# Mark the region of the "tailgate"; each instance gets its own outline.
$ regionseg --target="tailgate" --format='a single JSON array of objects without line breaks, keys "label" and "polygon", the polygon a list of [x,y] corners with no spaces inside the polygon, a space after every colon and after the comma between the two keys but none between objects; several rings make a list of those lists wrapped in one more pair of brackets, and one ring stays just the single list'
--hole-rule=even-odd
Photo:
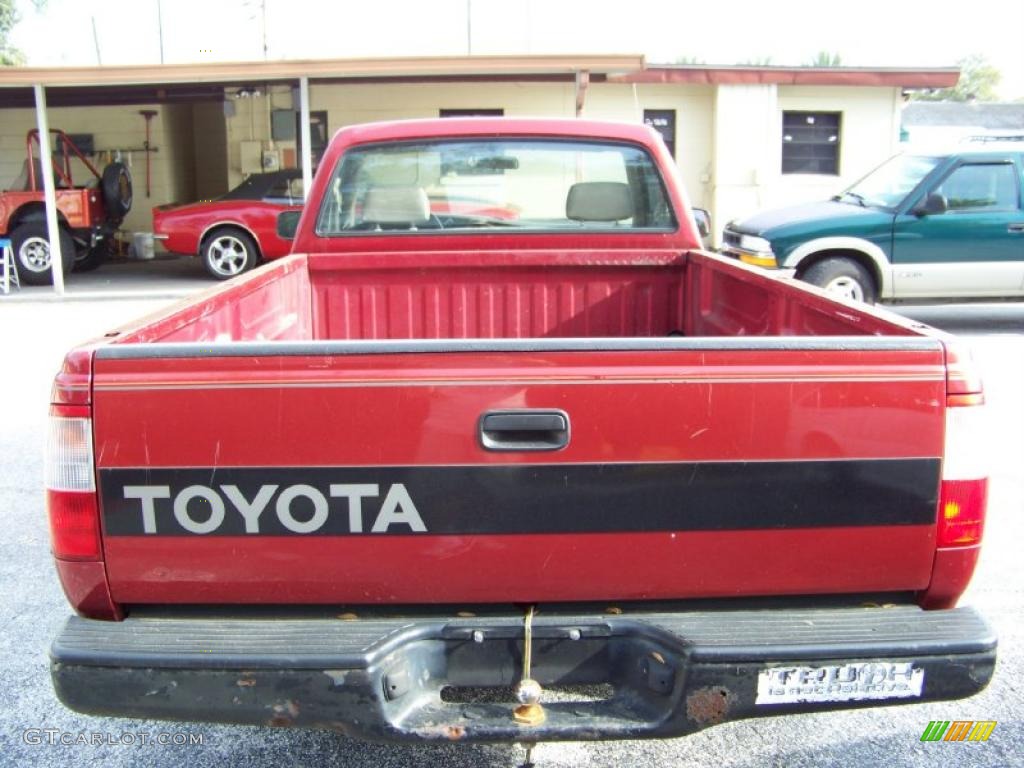
[{"label": "tailgate", "polygon": [[94,374],[94,420],[105,560],[113,596],[118,603],[447,603],[577,601],[918,590],[928,586],[934,557],[945,387],[942,347],[930,339],[862,337],[846,339],[699,339],[276,343],[227,345],[112,345],[97,352]]}]

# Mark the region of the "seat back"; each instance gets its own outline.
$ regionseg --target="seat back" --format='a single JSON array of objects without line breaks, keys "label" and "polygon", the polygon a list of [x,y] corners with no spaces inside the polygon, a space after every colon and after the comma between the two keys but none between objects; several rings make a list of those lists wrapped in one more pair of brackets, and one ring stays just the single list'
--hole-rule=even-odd
[{"label": "seat back", "polygon": [[425,191],[419,187],[372,187],[367,191],[363,204],[362,219],[364,223],[379,225],[404,225],[411,228],[430,221],[430,203]]},{"label": "seat back", "polygon": [[635,212],[631,191],[628,184],[620,182],[583,182],[573,184],[569,190],[566,203],[566,217],[571,220],[580,221],[615,222],[633,217]]}]

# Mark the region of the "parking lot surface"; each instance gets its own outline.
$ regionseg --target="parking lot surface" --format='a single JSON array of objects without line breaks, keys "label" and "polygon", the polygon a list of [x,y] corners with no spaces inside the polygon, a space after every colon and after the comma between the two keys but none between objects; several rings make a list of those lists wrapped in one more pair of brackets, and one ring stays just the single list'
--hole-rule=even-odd
[{"label": "parking lot surface", "polygon": [[[0,500],[5,534],[0,540],[0,742],[0,765],[31,765],[178,766],[265,765],[428,766],[511,766],[521,764],[525,752],[517,745],[413,747],[358,743],[331,732],[87,718],[68,711],[54,698],[48,675],[47,646],[69,612],[52,567],[41,489],[43,438],[50,382],[66,349],[210,284],[196,260],[173,260],[161,265],[109,265],[89,276],[91,283],[72,281],[69,301],[50,301],[47,289],[34,289],[10,300],[0,296],[3,380],[0,384]],[[977,439],[989,455],[993,470],[986,542],[978,572],[964,602],[977,605],[994,624],[1000,637],[1000,659],[993,682],[985,692],[967,701],[785,717],[721,725],[687,738],[666,741],[541,744],[533,754],[535,764],[555,766],[669,765],[674,766],[1007,766],[1024,764],[1024,579],[1021,575],[1020,543],[1024,536],[1024,304],[900,308],[906,314],[961,334],[971,343],[986,379],[990,428]],[[919,740],[930,720],[996,720],[998,725],[985,743],[924,743]],[[114,275],[127,275],[130,289]]]}]

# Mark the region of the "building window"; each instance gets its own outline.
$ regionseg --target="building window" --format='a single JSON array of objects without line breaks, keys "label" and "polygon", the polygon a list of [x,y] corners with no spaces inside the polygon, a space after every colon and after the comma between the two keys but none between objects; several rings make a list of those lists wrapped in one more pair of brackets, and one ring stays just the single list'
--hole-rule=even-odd
[{"label": "building window", "polygon": [[782,150],[782,174],[812,174],[839,175],[839,163],[841,112],[819,112],[787,111],[783,113]]},{"label": "building window", "polygon": [[675,158],[676,124],[676,114],[675,110],[658,110],[648,109],[643,111],[643,120],[645,124],[654,128],[661,136],[668,149],[671,156]]},{"label": "building window", "polygon": [[500,108],[496,109],[492,108],[470,109],[447,109],[443,108],[439,110],[439,117],[444,118],[475,117],[504,117],[504,110]]},{"label": "building window", "polygon": [[[329,140],[328,125],[328,111],[311,111],[310,116],[310,136],[312,161],[315,168],[326,149]],[[300,157],[303,151],[302,140],[301,111],[295,111],[295,134],[297,145],[297,151]]]}]

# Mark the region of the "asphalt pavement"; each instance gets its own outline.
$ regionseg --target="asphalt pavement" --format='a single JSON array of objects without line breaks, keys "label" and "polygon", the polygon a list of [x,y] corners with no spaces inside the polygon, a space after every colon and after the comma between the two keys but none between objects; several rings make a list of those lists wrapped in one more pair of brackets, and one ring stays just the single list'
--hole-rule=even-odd
[{"label": "asphalt pavement", "polygon": [[[0,457],[0,503],[5,531],[0,540],[0,765],[207,766],[343,765],[382,768],[393,766],[513,766],[521,764],[525,752],[515,745],[413,747],[359,743],[331,732],[90,718],[66,710],[54,697],[48,674],[47,648],[69,612],[52,567],[41,490],[43,439],[50,383],[65,351],[73,345],[212,284],[193,259],[163,263],[108,265],[89,276],[88,284],[74,279],[68,299],[51,302],[48,289],[32,289],[12,298],[0,296]],[[993,469],[986,541],[978,571],[964,602],[978,606],[994,624],[1000,637],[999,663],[992,684],[982,694],[964,701],[793,716],[723,724],[689,737],[665,741],[541,744],[532,756],[537,766],[788,766],[1024,766],[1024,582],[1020,568],[1024,518],[1024,303],[1010,304],[899,308],[903,313],[961,334],[971,343],[986,379],[990,422],[978,444],[989,453]],[[994,720],[998,723],[988,742],[979,743],[923,743],[919,739],[930,720]]]}]

